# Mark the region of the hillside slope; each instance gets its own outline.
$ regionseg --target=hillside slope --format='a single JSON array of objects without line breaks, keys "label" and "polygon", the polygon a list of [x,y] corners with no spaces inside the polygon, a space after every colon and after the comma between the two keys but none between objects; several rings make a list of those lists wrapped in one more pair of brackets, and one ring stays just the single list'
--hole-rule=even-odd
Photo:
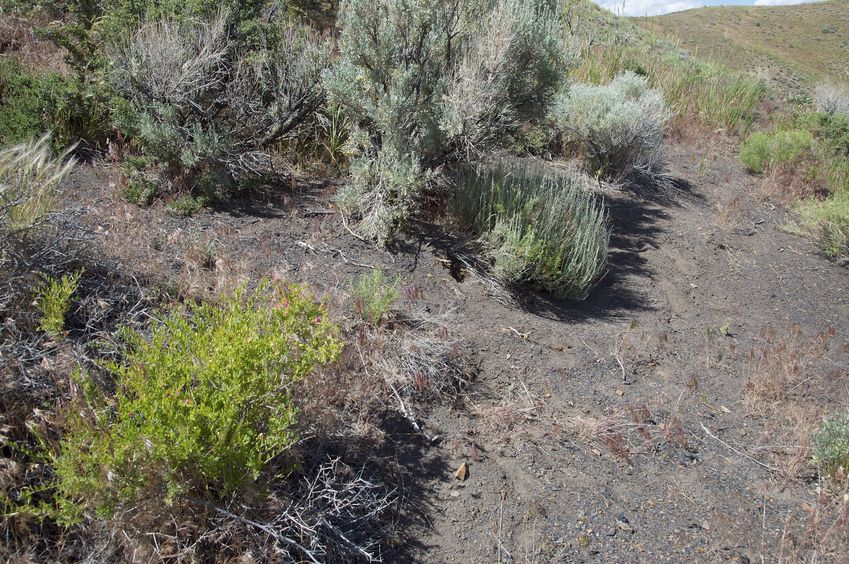
[{"label": "hillside slope", "polygon": [[679,41],[683,47],[700,56],[734,68],[754,73],[773,84],[787,94],[823,81],[849,82],[849,70],[845,63],[849,56],[849,0],[831,0],[826,2],[787,6],[765,7],[708,7],[648,18],[633,18],[634,23],[659,36]]}]

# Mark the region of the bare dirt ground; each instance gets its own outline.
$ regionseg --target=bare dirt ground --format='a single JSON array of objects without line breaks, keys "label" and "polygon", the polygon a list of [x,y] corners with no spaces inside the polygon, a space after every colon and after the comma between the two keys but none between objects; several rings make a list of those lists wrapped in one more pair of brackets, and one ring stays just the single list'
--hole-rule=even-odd
[{"label": "bare dirt ground", "polygon": [[[351,236],[329,203],[333,185],[313,184],[275,189],[187,219],[173,216],[161,204],[144,210],[123,202],[114,187],[119,173],[100,167],[80,169],[73,178],[68,205],[78,206],[98,249],[140,278],[154,283],[180,285],[199,295],[225,290],[246,279],[272,276],[306,283],[341,305],[349,278],[374,265],[401,276],[406,287],[420,289],[425,304],[435,312],[451,311],[453,332],[478,368],[477,379],[457,400],[416,407],[426,437],[399,415],[382,422],[385,438],[369,457],[397,486],[404,499],[397,516],[398,541],[386,555],[387,561],[468,562],[572,562],[812,560],[841,561],[849,544],[843,493],[828,493],[811,465],[804,434],[849,397],[849,287],[846,268],[818,256],[809,242],[784,231],[785,213],[757,199],[758,186],[720,143],[710,149],[670,148],[670,162],[677,189],[662,193],[613,193],[607,197],[614,233],[608,274],[585,303],[557,302],[524,291],[509,302],[456,258],[464,243],[441,226],[426,227],[385,252]],[[466,461],[469,478],[457,481],[453,471]]]}]

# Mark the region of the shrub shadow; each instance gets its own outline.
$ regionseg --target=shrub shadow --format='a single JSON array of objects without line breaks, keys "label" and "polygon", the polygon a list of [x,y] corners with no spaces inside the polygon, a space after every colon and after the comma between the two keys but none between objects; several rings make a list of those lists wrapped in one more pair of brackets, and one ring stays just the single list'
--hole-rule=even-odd
[{"label": "shrub shadow", "polygon": [[[556,298],[544,292],[526,287],[507,288],[513,305],[535,315],[560,321],[577,322],[594,319],[601,320],[627,316],[635,312],[652,309],[640,287],[639,279],[651,279],[653,272],[644,253],[651,248],[659,248],[658,240],[665,231],[670,209],[703,203],[704,197],[693,192],[692,185],[684,180],[667,178],[661,185],[644,180],[625,189],[605,194],[605,204],[608,210],[612,229],[610,241],[607,271],[585,301]],[[393,252],[412,256],[412,265],[417,265],[420,253],[425,246],[433,247],[437,255],[450,262],[449,271],[458,283],[464,279],[456,274],[471,261],[474,270],[487,271],[487,265],[479,259],[480,247],[476,242],[457,229],[434,224],[420,225],[415,226],[416,238],[397,242],[390,248]]]}]

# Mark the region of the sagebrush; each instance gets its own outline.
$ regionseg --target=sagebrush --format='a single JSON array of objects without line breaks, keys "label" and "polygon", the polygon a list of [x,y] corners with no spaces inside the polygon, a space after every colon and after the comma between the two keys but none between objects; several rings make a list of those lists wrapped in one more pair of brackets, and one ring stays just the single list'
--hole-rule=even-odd
[{"label": "sagebrush", "polygon": [[565,144],[584,156],[590,172],[600,176],[621,177],[637,172],[655,176],[664,166],[661,150],[665,127],[671,116],[662,95],[657,91],[650,89],[647,79],[629,71],[620,75],[608,84],[602,86],[575,84],[557,98],[551,110],[552,120],[563,135]]},{"label": "sagebrush", "polygon": [[[359,230],[368,236],[384,241],[445,187],[445,169],[454,162],[475,160],[506,139],[519,122],[543,118],[548,102],[568,65],[558,19],[547,1],[533,0],[419,2],[411,0],[349,0],[343,3],[338,16],[340,59],[325,78],[331,100],[342,107],[355,125],[350,140],[353,151],[350,180],[339,196],[344,209],[359,219]],[[438,204],[445,197],[437,195],[429,202]]]},{"label": "sagebrush", "polygon": [[320,75],[329,61],[329,46],[307,28],[286,20],[267,32],[262,48],[246,53],[240,51],[231,31],[233,24],[225,11],[210,20],[154,20],[146,22],[128,37],[114,39],[107,50],[111,66],[111,84],[126,102],[116,108],[117,123],[120,130],[137,143],[145,154],[161,163],[163,178],[177,189],[197,190],[202,182],[225,187],[242,177],[258,176],[270,171],[271,166],[267,146],[274,141],[296,135],[299,128],[325,101]]},{"label": "sagebrush", "polygon": [[609,231],[606,212],[603,203],[593,192],[594,182],[579,171],[570,168],[547,170],[539,165],[502,161],[475,168],[468,167],[461,170],[456,179],[456,195],[453,208],[483,243],[496,275],[508,284],[527,284],[548,291],[557,296],[578,299],[584,299],[605,270],[608,253]]}]

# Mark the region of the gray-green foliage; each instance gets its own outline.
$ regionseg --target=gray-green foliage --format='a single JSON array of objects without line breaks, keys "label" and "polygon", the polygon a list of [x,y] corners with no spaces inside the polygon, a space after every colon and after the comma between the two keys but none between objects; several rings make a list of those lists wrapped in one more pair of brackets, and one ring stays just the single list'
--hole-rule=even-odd
[{"label": "gray-green foliage", "polygon": [[154,157],[163,164],[171,180],[191,184],[201,175],[230,178],[263,172],[270,159],[264,150],[271,141],[295,135],[300,125],[312,116],[325,99],[320,75],[329,62],[329,44],[321,41],[309,30],[287,21],[268,32],[263,47],[244,53],[230,34],[232,26],[226,12],[209,21],[189,19],[183,21],[161,20],[144,22],[132,36],[113,41],[108,50],[111,65],[110,78],[116,90],[128,103],[117,112],[119,127],[138,143],[146,155]]},{"label": "gray-green foliage", "polygon": [[835,475],[841,470],[844,477],[849,473],[849,411],[845,411],[826,418],[822,423],[820,427],[813,436],[814,459],[823,474],[830,475]]},{"label": "gray-green foliage", "polygon": [[387,278],[382,269],[374,269],[369,272],[363,274],[350,283],[350,291],[354,307],[358,315],[364,320],[376,325],[380,323],[400,296],[400,276],[393,280]]},{"label": "gray-green foliage", "polygon": [[825,113],[830,115],[837,114],[849,115],[849,92],[845,89],[832,84],[820,84],[815,87],[813,94],[813,99],[815,107],[818,112]]},{"label": "gray-green foliage", "polygon": [[360,218],[359,229],[367,235],[384,241],[415,212],[416,206],[444,179],[444,167],[456,161],[475,160],[501,142],[521,121],[540,119],[567,66],[560,25],[548,2],[541,0],[481,0],[474,2],[434,0],[346,0],[340,9],[340,62],[325,76],[328,93],[353,121],[351,178],[339,197],[344,209]]},{"label": "gray-green foliage", "polygon": [[575,169],[546,170],[542,166],[507,161],[475,168],[465,167],[458,173],[456,197],[453,203],[456,212],[481,239],[493,263],[494,274],[506,282],[512,284],[524,283],[543,289],[561,297],[584,299],[604,271],[608,254],[609,230],[604,205],[592,192],[593,181]]},{"label": "gray-green foliage", "polygon": [[591,172],[609,177],[620,177],[636,172],[654,174],[663,165],[660,150],[665,127],[671,116],[662,96],[658,91],[650,89],[646,79],[630,71],[626,71],[606,85],[575,84],[557,97],[551,112],[552,120],[563,135],[565,143],[584,156]]}]

